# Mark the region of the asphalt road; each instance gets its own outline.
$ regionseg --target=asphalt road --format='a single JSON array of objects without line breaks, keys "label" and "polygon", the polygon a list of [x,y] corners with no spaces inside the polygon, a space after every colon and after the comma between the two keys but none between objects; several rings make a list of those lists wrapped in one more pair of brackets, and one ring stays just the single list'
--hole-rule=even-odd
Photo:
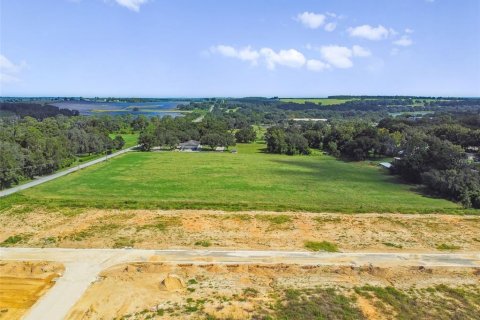
[{"label": "asphalt road", "polygon": [[62,262],[66,268],[63,276],[59,278],[54,286],[29,310],[24,319],[42,319],[57,320],[64,319],[69,311],[103,269],[122,263],[133,262],[146,262],[155,256],[155,261],[174,263],[213,264],[273,264],[277,263],[311,265],[354,266],[369,265],[384,267],[393,266],[458,267],[480,267],[480,252],[454,254],[450,253],[441,254],[435,253],[350,253],[317,253],[298,251],[239,251],[217,250],[153,250],[131,249],[72,249],[50,248],[0,248],[0,260],[7,261],[30,261],[34,260]]},{"label": "asphalt road", "polygon": [[[192,121],[192,122],[197,123],[202,122],[205,116],[206,115],[202,115],[200,116]],[[211,113],[213,110],[214,106],[213,105],[209,108],[208,112]]]},{"label": "asphalt road", "polygon": [[15,193],[44,183],[58,178],[88,167],[102,162],[130,151],[139,146],[135,146],[133,147],[127,148],[111,154],[79,165],[63,171],[58,172],[52,175],[44,176],[32,181],[6,190],[0,191],[0,197],[4,197]]}]

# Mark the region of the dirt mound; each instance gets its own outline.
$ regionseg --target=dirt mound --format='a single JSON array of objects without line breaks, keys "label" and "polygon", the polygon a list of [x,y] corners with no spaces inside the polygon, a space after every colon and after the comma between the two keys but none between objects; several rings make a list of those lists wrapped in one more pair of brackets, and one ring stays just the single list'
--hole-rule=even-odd
[{"label": "dirt mound", "polygon": [[64,269],[63,265],[59,263],[47,262],[28,262],[0,261],[0,275],[5,276],[15,277],[34,276],[39,276],[46,275],[52,273],[62,273]]},{"label": "dirt mound", "polygon": [[168,275],[161,283],[160,288],[169,291],[175,291],[182,290],[186,287],[183,281],[179,276],[175,275]]}]

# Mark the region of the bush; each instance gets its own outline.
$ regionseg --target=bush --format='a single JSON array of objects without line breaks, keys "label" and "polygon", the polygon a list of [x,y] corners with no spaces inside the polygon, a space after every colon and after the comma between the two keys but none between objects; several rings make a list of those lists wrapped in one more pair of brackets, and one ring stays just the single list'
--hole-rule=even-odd
[{"label": "bush", "polygon": [[206,240],[203,240],[195,242],[195,246],[199,246],[206,247],[212,246],[211,245],[210,241]]},{"label": "bush", "polygon": [[327,241],[318,242],[312,241],[308,241],[306,242],[305,243],[305,248],[306,248],[312,251],[319,251],[334,252],[338,252],[338,246],[334,244]]},{"label": "bush", "polygon": [[438,244],[436,248],[439,250],[457,250],[462,248],[460,246],[452,245],[443,243],[439,245]]}]

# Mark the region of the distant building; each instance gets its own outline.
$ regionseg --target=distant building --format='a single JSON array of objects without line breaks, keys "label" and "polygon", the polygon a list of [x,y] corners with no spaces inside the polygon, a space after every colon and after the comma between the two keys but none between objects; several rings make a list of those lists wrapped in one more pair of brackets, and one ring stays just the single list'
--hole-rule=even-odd
[{"label": "distant building", "polygon": [[478,154],[474,153],[466,153],[467,162],[473,163],[477,163],[479,161],[479,157]]},{"label": "distant building", "polygon": [[329,119],[319,118],[295,118],[291,120],[296,121],[313,122],[327,122],[328,120]]},{"label": "distant building", "polygon": [[202,147],[199,141],[194,140],[190,140],[179,144],[177,148],[178,149],[181,151],[189,152],[200,151]]},{"label": "distant building", "polygon": [[383,168],[388,169],[392,168],[392,164],[388,162],[382,162],[378,164]]}]

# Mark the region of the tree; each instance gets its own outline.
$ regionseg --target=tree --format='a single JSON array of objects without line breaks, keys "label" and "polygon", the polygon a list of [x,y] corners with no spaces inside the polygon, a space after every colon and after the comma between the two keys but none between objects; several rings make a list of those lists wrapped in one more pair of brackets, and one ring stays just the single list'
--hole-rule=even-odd
[{"label": "tree", "polygon": [[287,146],[285,139],[285,131],[283,128],[277,127],[272,127],[267,130],[265,137],[267,144],[267,148],[268,152],[273,153],[285,153]]},{"label": "tree", "polygon": [[202,145],[206,145],[210,147],[213,150],[217,147],[222,145],[222,138],[220,134],[214,133],[210,133],[203,136],[200,141]]},{"label": "tree", "polygon": [[142,132],[139,137],[139,144],[141,145],[141,149],[144,151],[150,151],[151,149],[154,145],[156,140],[154,135],[150,132]]},{"label": "tree", "polygon": [[125,144],[125,141],[121,135],[116,135],[114,139],[113,140],[113,147],[114,149],[119,150],[123,148]]},{"label": "tree", "polygon": [[242,128],[235,133],[235,138],[238,143],[250,143],[255,141],[256,139],[256,133],[252,126],[248,126],[243,128]]},{"label": "tree", "polygon": [[284,153],[291,155],[299,154],[303,154],[305,155],[310,154],[310,152],[307,139],[300,134],[298,133],[294,133],[288,132],[285,137],[286,147],[286,152]]},{"label": "tree", "polygon": [[22,176],[22,171],[24,164],[23,157],[21,149],[18,145],[13,143],[5,142],[0,141],[0,189],[8,188],[13,184],[18,183]]}]

